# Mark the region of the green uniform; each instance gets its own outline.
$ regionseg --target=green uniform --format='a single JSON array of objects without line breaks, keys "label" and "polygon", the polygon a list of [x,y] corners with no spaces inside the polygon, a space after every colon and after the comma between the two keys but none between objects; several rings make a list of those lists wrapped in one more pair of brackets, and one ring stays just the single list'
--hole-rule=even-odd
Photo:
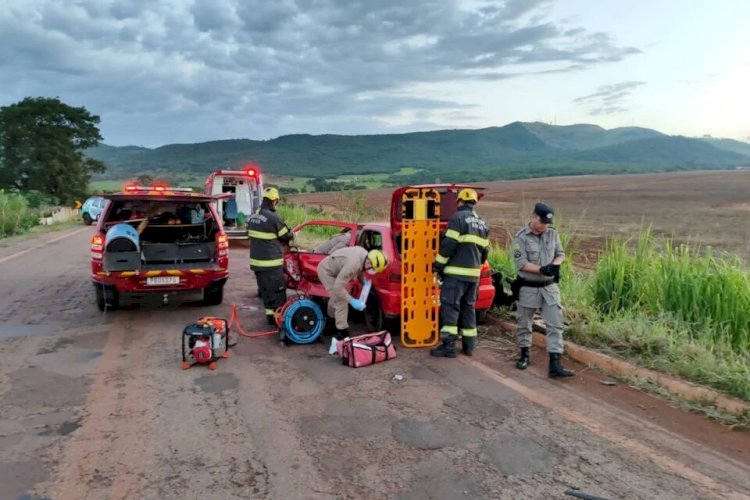
[{"label": "green uniform", "polygon": [[532,323],[534,314],[539,308],[546,327],[547,349],[548,353],[563,353],[563,315],[559,287],[552,277],[520,270],[527,262],[541,266],[549,265],[554,259],[565,256],[557,231],[550,227],[540,235],[534,234],[528,225],[516,233],[511,248],[518,276],[521,281],[517,312],[517,340],[519,347],[530,347],[532,343]]}]

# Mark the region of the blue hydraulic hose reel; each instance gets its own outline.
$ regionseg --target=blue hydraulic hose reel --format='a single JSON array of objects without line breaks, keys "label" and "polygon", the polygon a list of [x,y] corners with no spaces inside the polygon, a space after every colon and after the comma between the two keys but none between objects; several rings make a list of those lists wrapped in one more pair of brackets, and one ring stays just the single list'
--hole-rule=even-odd
[{"label": "blue hydraulic hose reel", "polygon": [[290,303],[282,310],[283,320],[279,334],[282,341],[288,339],[292,342],[298,344],[309,344],[315,342],[320,336],[324,330],[326,319],[320,307],[314,302],[308,299],[299,299]]}]

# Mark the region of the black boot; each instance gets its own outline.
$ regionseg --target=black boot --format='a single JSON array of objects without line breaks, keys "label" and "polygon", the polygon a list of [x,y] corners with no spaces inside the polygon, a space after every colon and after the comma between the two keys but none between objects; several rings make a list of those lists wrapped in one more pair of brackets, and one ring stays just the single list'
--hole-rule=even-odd
[{"label": "black boot", "polygon": [[561,355],[558,353],[550,353],[549,370],[549,377],[552,378],[567,377],[571,377],[576,374],[572,371],[564,368],[561,363]]},{"label": "black boot", "polygon": [[338,330],[337,328],[336,335],[336,339],[338,340],[342,340],[350,336],[348,329]]},{"label": "black boot", "polygon": [[463,353],[467,356],[472,356],[477,343],[477,337],[462,337],[462,349]]},{"label": "black boot", "polygon": [[455,348],[456,336],[452,335],[447,335],[443,337],[442,345],[430,350],[431,356],[439,357],[456,358],[456,353]]},{"label": "black boot", "polygon": [[523,370],[527,368],[530,363],[530,347],[522,347],[520,356],[516,364],[516,368]]}]

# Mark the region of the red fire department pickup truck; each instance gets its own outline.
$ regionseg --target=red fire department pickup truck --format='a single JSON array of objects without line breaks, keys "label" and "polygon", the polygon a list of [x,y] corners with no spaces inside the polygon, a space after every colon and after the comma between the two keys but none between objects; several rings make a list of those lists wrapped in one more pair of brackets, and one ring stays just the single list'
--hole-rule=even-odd
[{"label": "red fire department pickup truck", "polygon": [[[303,223],[293,229],[296,234],[311,232],[334,234],[338,232],[348,232],[349,236],[348,246],[359,245],[369,250],[376,249],[382,250],[388,259],[389,264],[385,272],[369,277],[372,282],[372,288],[366,304],[365,317],[368,326],[373,329],[388,328],[395,332],[398,327],[401,311],[401,262],[400,258],[401,226],[401,201],[403,192],[411,187],[428,188],[436,189],[441,194],[441,237],[447,227],[447,221],[455,213],[457,206],[456,199],[457,193],[461,188],[473,186],[439,184],[402,187],[395,190],[392,196],[390,222],[377,222],[361,224],[327,220],[314,220]],[[327,298],[328,294],[317,277],[317,266],[328,254],[316,253],[310,249],[290,247],[284,257],[288,287],[299,291],[312,298]],[[495,296],[489,264],[484,262],[481,273],[478,297],[476,304],[477,320],[483,322]],[[355,283],[352,293],[356,296],[361,289],[360,283]],[[473,187],[479,191],[481,196],[481,188]],[[298,241],[305,238],[294,238]]]},{"label": "red fire department pickup truck", "polygon": [[134,294],[155,293],[166,295],[177,292],[202,290],[204,303],[208,305],[220,304],[223,299],[223,288],[228,276],[228,240],[213,202],[217,200],[216,196],[192,193],[189,189],[170,188],[162,185],[148,187],[127,185],[122,192],[103,196],[107,203],[97,223],[95,232],[91,240],[91,272],[98,309],[118,309],[120,293]]}]

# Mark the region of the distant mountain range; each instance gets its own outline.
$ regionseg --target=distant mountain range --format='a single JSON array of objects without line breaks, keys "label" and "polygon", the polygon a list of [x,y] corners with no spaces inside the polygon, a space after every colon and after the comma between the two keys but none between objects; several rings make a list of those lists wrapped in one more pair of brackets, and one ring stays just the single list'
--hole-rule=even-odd
[{"label": "distant mountain range", "polygon": [[514,122],[504,126],[473,130],[446,130],[399,134],[345,136],[341,135],[289,135],[263,141],[239,139],[190,144],[172,144],[152,149],[132,146],[120,147],[101,145],[86,152],[88,156],[103,161],[108,167],[106,178],[121,179],[145,173],[161,175],[188,174],[203,175],[214,169],[239,167],[249,163],[257,164],[266,172],[276,175],[333,178],[343,174],[386,173],[397,177],[402,168],[418,169],[421,173],[402,176],[394,181],[475,181],[495,179],[601,173],[617,173],[730,168],[750,165],[750,143],[727,139],[671,137],[654,130],[636,127],[625,127],[608,130],[595,125],[584,124],[558,126],[541,123]]}]

